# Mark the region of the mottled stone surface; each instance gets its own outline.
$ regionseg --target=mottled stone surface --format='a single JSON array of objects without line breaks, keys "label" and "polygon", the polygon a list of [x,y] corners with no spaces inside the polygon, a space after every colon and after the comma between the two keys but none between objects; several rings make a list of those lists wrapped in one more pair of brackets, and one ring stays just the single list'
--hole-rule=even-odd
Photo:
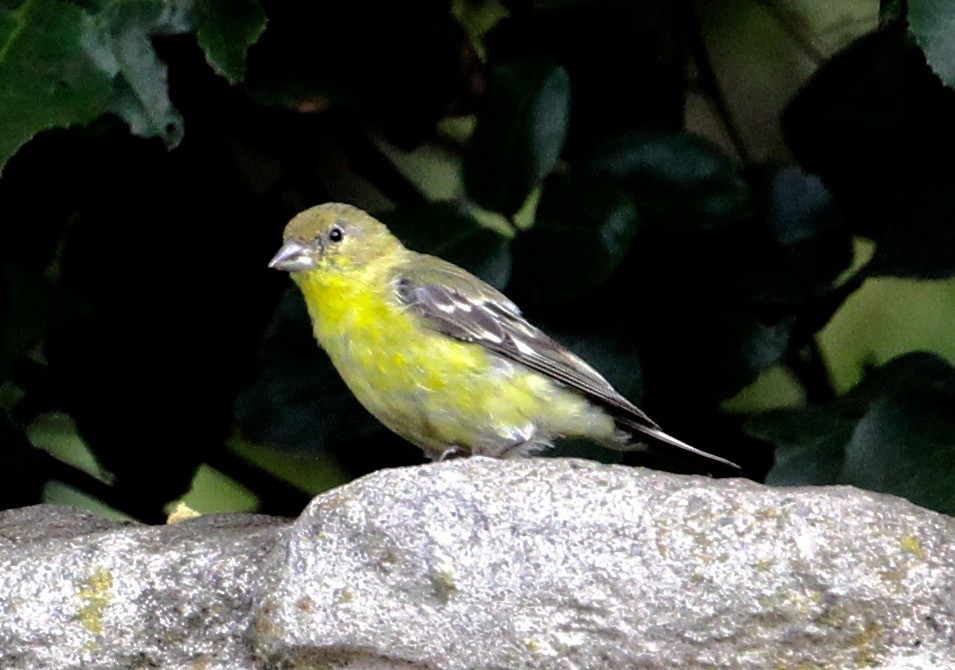
[{"label": "mottled stone surface", "polygon": [[39,507],[0,513],[0,668],[448,668],[955,668],[955,520],[894,498],[845,487],[774,489],[743,481],[686,477],[571,460],[532,459],[508,461],[474,458],[377,473],[319,497],[292,524],[246,515],[205,517],[165,528],[115,524],[58,508]]},{"label": "mottled stone surface", "polygon": [[266,575],[260,570],[264,560],[284,538],[281,531],[288,523],[260,515],[211,515],[172,525],[159,527],[111,522],[68,508],[43,505],[0,513],[0,668],[31,670],[177,668],[200,670],[239,670],[255,668],[250,647],[245,638],[254,605],[259,602]]},{"label": "mottled stone surface", "polygon": [[421,668],[826,668],[947,666],[955,664],[955,520],[896,499],[846,487],[775,489],[740,480],[712,480],[566,460],[493,461],[472,459],[376,474],[315,500],[297,522],[269,569],[278,577],[255,619],[257,647],[266,655],[298,665],[307,661],[396,659]]}]

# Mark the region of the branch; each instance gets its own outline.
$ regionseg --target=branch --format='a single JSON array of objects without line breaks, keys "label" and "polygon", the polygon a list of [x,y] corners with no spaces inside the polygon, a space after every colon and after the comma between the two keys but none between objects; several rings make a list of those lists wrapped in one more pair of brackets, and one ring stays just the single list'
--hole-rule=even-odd
[{"label": "branch", "polygon": [[791,335],[793,342],[806,342],[801,348],[793,348],[786,354],[786,363],[803,384],[809,402],[814,404],[827,402],[835,399],[836,393],[818,341],[817,333],[827,324],[845,301],[869,278],[871,269],[868,263],[860,268],[835,289],[819,297],[802,311]]},{"label": "branch", "polygon": [[834,400],[837,396],[824,356],[816,336],[812,336],[801,350],[794,350],[787,353],[786,360],[788,366],[801,382],[806,392],[806,399],[809,404],[825,404]]}]

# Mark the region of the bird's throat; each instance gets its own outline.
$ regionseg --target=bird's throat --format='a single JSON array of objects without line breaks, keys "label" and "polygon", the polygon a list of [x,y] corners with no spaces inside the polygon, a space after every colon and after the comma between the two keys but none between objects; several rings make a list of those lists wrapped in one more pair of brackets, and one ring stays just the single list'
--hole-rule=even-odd
[{"label": "bird's throat", "polygon": [[295,274],[294,278],[303,294],[313,325],[315,336],[326,349],[330,339],[337,339],[346,334],[369,328],[380,327],[381,320],[387,316],[382,312],[390,308],[390,302],[382,292],[382,287],[388,286],[370,271],[345,274],[321,272],[307,272]]}]

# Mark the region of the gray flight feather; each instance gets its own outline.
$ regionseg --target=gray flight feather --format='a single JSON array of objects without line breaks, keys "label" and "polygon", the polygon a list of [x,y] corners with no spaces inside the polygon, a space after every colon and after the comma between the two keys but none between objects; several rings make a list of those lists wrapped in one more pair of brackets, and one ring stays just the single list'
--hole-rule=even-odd
[{"label": "gray flight feather", "polygon": [[[419,316],[427,326],[462,341],[472,342],[578,391],[605,409],[619,424],[656,442],[668,445],[738,470],[737,464],[691,446],[663,432],[655,422],[618,392],[591,366],[524,319],[518,307],[503,294],[470,273],[437,257],[411,252],[409,261],[396,267],[393,279],[399,301]],[[616,445],[625,449],[631,442]]]},{"label": "gray flight feather", "polygon": [[413,261],[396,269],[395,284],[400,301],[422,317],[427,325],[454,338],[475,343],[582,393],[633,428],[659,429],[658,425],[618,392],[592,367],[524,319],[518,307],[499,291],[462,269],[439,258],[415,253]]}]

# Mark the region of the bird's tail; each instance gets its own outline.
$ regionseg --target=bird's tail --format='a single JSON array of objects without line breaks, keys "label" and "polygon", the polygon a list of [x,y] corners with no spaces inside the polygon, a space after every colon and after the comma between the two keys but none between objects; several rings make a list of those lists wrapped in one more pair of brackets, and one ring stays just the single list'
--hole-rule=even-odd
[{"label": "bird's tail", "polygon": [[691,454],[709,461],[718,463],[737,472],[741,470],[739,466],[731,461],[707,452],[692,446],[666,433],[655,425],[647,425],[627,418],[617,416],[616,421],[624,427],[619,438],[614,439],[614,448],[628,450],[660,445],[671,447],[681,450],[685,454]]}]

